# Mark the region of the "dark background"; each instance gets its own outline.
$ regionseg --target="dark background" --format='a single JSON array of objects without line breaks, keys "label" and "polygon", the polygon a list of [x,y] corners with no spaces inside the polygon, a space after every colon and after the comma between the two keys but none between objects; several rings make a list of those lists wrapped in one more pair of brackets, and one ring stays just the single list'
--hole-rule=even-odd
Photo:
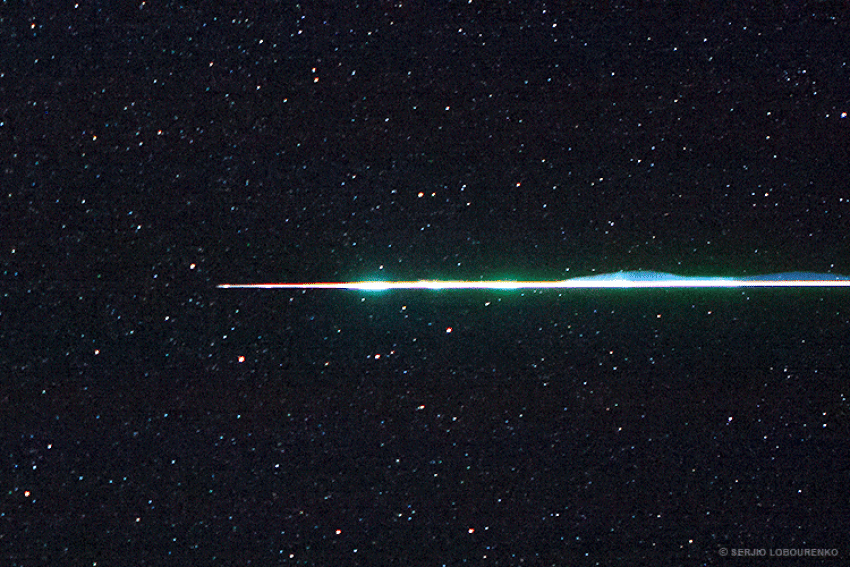
[{"label": "dark background", "polygon": [[846,2],[692,2],[405,2],[193,3],[122,2],[3,3],[0,12],[0,554],[7,565],[356,565],[743,564],[744,559],[721,557],[721,548],[829,548],[847,558],[850,403],[847,350],[850,304],[842,290],[430,291],[391,292],[219,290],[216,283],[385,279],[555,279],[620,270],[661,270],[683,275],[755,275],[781,271],[850,272],[847,228],[850,217],[850,29]]}]

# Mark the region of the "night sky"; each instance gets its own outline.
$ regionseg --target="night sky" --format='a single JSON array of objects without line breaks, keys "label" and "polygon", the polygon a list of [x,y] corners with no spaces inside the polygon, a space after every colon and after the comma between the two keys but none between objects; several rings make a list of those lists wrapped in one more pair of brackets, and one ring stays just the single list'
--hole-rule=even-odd
[{"label": "night sky", "polygon": [[850,555],[850,349],[850,296],[846,290],[712,290],[386,291],[217,289],[219,283],[342,281],[369,279],[559,279],[624,270],[654,270],[694,276],[748,276],[786,271],[850,273],[850,6],[842,2],[680,2],[413,1],[245,2],[224,8],[217,2],[4,2],[0,8],[0,559],[2,565],[747,565],[734,550],[828,549],[840,555],[817,564],[841,565]]}]

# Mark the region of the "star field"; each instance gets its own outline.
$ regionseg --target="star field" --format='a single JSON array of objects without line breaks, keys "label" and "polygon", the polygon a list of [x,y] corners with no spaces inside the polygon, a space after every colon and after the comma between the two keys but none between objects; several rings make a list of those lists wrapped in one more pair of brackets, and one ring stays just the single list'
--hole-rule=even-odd
[{"label": "star field", "polygon": [[283,282],[558,280],[644,269],[688,276],[744,277],[777,272],[849,273],[846,228],[850,214],[850,51],[846,5],[826,2],[786,2],[764,7],[728,2],[659,6],[636,2],[429,2],[328,2],[216,4],[68,2],[50,10],[33,2],[0,5],[0,241],[0,558],[3,565],[393,565],[722,565],[736,560],[723,554],[738,549],[836,549],[835,566],[850,553],[846,531],[850,397],[844,348],[850,323],[847,293],[841,289],[451,290],[219,290],[220,283]]}]

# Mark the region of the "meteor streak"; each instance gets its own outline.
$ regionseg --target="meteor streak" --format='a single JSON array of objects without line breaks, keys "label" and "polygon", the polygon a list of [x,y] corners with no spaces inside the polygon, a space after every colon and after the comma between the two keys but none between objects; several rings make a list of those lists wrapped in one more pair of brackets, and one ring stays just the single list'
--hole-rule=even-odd
[{"label": "meteor streak", "polygon": [[555,281],[526,281],[492,280],[487,281],[459,280],[375,281],[284,283],[221,284],[216,287],[227,289],[331,289],[365,291],[404,290],[470,290],[474,289],[493,290],[550,289],[647,289],[676,288],[815,288],[850,287],[850,277],[824,273],[796,272],[747,277],[684,277],[662,272],[623,272]]}]

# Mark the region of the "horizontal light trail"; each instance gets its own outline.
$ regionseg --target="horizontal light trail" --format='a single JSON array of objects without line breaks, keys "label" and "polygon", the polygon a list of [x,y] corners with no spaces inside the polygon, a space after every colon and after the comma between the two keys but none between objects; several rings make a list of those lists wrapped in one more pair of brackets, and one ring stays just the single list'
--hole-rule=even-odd
[{"label": "horizontal light trail", "polygon": [[850,279],[787,280],[719,278],[693,278],[677,277],[673,279],[645,280],[590,277],[555,281],[480,281],[446,280],[331,282],[292,283],[221,284],[216,287],[227,289],[325,289],[368,291],[401,290],[474,290],[569,289],[656,289],[679,288],[805,288],[850,287]]}]

